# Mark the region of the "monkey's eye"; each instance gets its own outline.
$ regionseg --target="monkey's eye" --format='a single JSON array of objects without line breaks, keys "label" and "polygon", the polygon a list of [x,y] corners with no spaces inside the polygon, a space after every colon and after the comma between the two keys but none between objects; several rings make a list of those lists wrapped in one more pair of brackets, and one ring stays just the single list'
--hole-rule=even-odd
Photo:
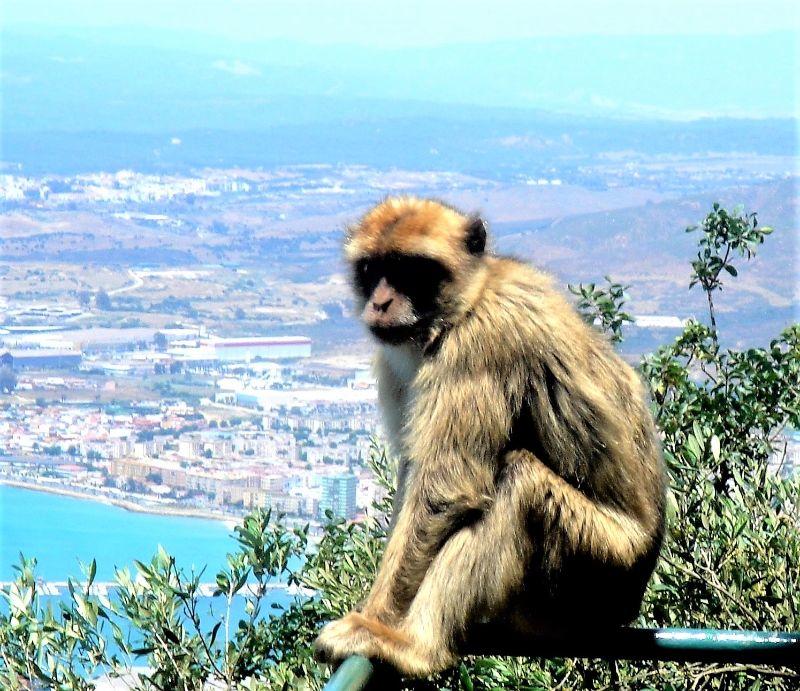
[{"label": "monkey's eye", "polygon": [[377,283],[374,276],[376,264],[365,259],[362,259],[355,264],[354,269],[354,277],[355,283],[359,290],[365,297],[369,296]]}]

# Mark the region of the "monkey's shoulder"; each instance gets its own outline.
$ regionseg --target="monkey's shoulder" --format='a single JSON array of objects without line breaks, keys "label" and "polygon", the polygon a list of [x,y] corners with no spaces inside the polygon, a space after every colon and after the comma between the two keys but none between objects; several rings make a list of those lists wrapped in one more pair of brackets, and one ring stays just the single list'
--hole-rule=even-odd
[{"label": "monkey's shoulder", "polygon": [[442,361],[451,365],[454,371],[473,373],[486,369],[495,371],[522,370],[551,371],[555,377],[568,377],[578,371],[590,376],[602,377],[610,373],[614,379],[626,378],[623,372],[627,367],[615,353],[605,337],[585,322],[563,292],[556,288],[551,277],[526,263],[507,257],[487,257],[487,274],[481,295],[466,318],[448,335],[441,349]]},{"label": "monkey's shoulder", "polygon": [[556,288],[553,279],[547,274],[524,262],[508,257],[493,257],[487,260],[487,276],[481,296],[475,303],[469,319],[464,322],[462,335],[467,339],[491,339],[493,344],[522,353],[531,349],[538,350],[546,343],[556,348],[562,340],[577,341],[584,341],[591,336],[584,322],[562,292]]},{"label": "monkey's shoulder", "polygon": [[515,320],[523,318],[522,325],[530,326],[528,318],[536,318],[537,323],[544,325],[548,318],[572,321],[578,316],[575,310],[562,292],[555,285],[554,279],[548,274],[525,262],[509,257],[498,256],[487,260],[487,276],[480,306],[484,311],[501,317],[506,315]]}]

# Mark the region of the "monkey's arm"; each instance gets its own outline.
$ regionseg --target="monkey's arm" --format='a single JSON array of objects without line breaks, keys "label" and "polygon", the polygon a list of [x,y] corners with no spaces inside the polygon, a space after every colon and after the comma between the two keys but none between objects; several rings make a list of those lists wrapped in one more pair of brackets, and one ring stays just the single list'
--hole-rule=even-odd
[{"label": "monkey's arm", "polygon": [[391,621],[404,614],[415,595],[433,559],[449,538],[463,528],[479,520],[492,503],[492,498],[488,495],[465,494],[459,497],[451,495],[447,500],[439,499],[436,504],[415,484],[411,485],[397,516],[376,579],[362,609],[365,614],[384,621]]},{"label": "monkey's arm", "polygon": [[464,527],[479,520],[492,503],[495,491],[494,480],[501,448],[506,439],[512,413],[497,402],[507,400],[496,383],[487,375],[436,378],[449,382],[447,392],[435,385],[421,392],[409,418],[405,446],[410,460],[410,472],[405,487],[405,494],[375,582],[364,606],[364,614],[389,621],[403,614],[414,597],[434,557],[451,536]]},{"label": "monkey's arm", "polygon": [[401,509],[404,503],[407,485],[408,485],[410,473],[410,462],[405,458],[400,458],[398,462],[396,485],[392,509],[392,513],[389,524],[390,532],[393,531],[397,523]]},{"label": "monkey's arm", "polygon": [[532,454],[525,450],[509,452],[506,456],[505,482],[516,485],[520,496],[525,502],[532,517],[541,522],[546,558],[558,558],[567,553],[581,553],[589,555],[599,562],[626,568],[634,566],[653,545],[658,529],[656,525],[646,526],[644,522],[625,512],[591,499],[570,484]]}]

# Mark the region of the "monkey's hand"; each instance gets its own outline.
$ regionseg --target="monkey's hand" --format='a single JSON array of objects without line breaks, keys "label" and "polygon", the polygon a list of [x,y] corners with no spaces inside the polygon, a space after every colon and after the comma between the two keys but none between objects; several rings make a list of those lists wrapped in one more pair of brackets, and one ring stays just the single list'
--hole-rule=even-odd
[{"label": "monkey's hand", "polygon": [[449,652],[425,650],[410,636],[400,629],[391,627],[356,612],[352,612],[341,619],[331,622],[323,628],[313,645],[315,658],[320,661],[332,663],[338,662],[351,655],[357,654],[368,658],[382,660],[393,666],[401,675],[409,677],[424,677],[452,666],[456,660],[455,655]]},{"label": "monkey's hand", "polygon": [[342,618],[329,623],[322,630],[313,645],[315,658],[325,662],[334,662],[339,661],[350,655],[359,654],[369,657],[378,657],[380,650],[379,640],[391,641],[399,645],[407,645],[408,641],[398,630],[388,626],[371,617],[366,616],[358,612],[351,612]]}]

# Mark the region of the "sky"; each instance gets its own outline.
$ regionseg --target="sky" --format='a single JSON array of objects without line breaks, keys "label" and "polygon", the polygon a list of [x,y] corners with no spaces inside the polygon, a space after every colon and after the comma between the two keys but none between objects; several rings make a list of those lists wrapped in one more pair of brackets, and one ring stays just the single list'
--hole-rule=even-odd
[{"label": "sky", "polygon": [[0,104],[6,131],[92,130],[163,131],[203,128],[247,128],[314,119],[345,119],[368,112],[380,118],[408,115],[429,117],[474,106],[626,118],[686,120],[710,117],[782,118],[800,115],[798,40],[800,33],[800,0],[483,0],[157,0],[0,0]]},{"label": "sky", "polygon": [[144,28],[153,30],[186,31],[245,41],[280,38],[316,43],[342,43],[392,47],[401,47],[496,41],[541,36],[608,35],[648,35],[759,34],[777,31],[800,31],[800,3],[795,0],[564,0],[560,2],[529,0],[499,0],[479,2],[472,0],[301,0],[282,1],[258,0],[138,0],[130,3],[111,0],[3,0],[2,19],[3,27],[49,29],[88,28]]}]

